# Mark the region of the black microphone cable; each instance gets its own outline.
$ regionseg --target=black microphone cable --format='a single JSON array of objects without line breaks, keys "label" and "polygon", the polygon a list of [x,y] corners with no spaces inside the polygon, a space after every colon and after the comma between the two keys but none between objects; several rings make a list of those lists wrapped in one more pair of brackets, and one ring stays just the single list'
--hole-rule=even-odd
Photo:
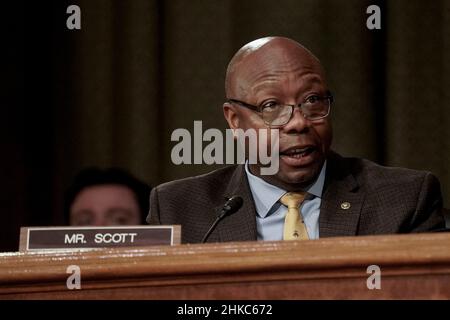
[{"label": "black microphone cable", "polygon": [[238,196],[231,196],[233,197],[229,198],[222,208],[220,213],[215,220],[203,238],[201,242],[201,243],[205,243],[208,238],[219,222],[222,219],[228,214],[231,214],[236,212],[242,206],[243,202],[243,201],[242,197]]}]

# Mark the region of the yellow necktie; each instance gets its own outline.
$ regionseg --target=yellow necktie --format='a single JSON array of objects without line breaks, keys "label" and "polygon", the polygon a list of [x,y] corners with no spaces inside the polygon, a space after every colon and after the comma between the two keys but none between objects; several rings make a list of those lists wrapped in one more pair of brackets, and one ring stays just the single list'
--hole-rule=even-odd
[{"label": "yellow necktie", "polygon": [[288,211],[285,218],[284,231],[283,240],[308,240],[309,238],[307,231],[306,226],[303,220],[303,217],[299,209],[300,205],[304,200],[306,193],[302,192],[287,192],[282,198],[281,196],[280,202],[284,205],[288,207]]}]

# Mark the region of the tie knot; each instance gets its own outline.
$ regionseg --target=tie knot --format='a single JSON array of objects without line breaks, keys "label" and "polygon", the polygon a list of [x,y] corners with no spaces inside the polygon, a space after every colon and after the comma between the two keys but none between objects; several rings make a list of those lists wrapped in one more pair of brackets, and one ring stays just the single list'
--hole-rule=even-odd
[{"label": "tie knot", "polygon": [[304,192],[288,192],[279,199],[281,203],[289,208],[293,207],[298,208],[299,206],[304,200],[306,193]]}]

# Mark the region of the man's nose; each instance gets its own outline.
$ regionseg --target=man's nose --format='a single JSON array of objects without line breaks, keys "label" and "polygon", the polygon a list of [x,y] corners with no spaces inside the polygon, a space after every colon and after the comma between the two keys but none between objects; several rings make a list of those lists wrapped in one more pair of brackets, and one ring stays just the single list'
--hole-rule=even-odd
[{"label": "man's nose", "polygon": [[311,126],[311,122],[307,119],[304,116],[299,107],[295,106],[291,118],[287,124],[283,127],[283,131],[287,133],[304,133],[308,131],[310,126]]},{"label": "man's nose", "polygon": [[102,213],[97,213],[95,216],[95,218],[92,223],[92,226],[105,226],[109,225],[109,224],[107,220]]}]

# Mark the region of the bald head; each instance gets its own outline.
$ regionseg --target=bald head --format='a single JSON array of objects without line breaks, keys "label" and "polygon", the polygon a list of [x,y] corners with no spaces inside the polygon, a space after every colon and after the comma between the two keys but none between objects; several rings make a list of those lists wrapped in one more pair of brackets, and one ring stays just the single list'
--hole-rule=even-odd
[{"label": "bald head", "polygon": [[307,49],[297,42],[291,39],[283,37],[265,37],[253,41],[245,45],[234,55],[229,64],[227,69],[225,83],[226,97],[238,97],[245,96],[251,81],[255,79],[249,79],[249,74],[258,74],[258,70],[262,70],[268,68],[281,72],[286,71],[290,71],[289,68],[302,66],[306,69],[311,69],[320,74],[324,77],[324,72],[319,60]]}]

